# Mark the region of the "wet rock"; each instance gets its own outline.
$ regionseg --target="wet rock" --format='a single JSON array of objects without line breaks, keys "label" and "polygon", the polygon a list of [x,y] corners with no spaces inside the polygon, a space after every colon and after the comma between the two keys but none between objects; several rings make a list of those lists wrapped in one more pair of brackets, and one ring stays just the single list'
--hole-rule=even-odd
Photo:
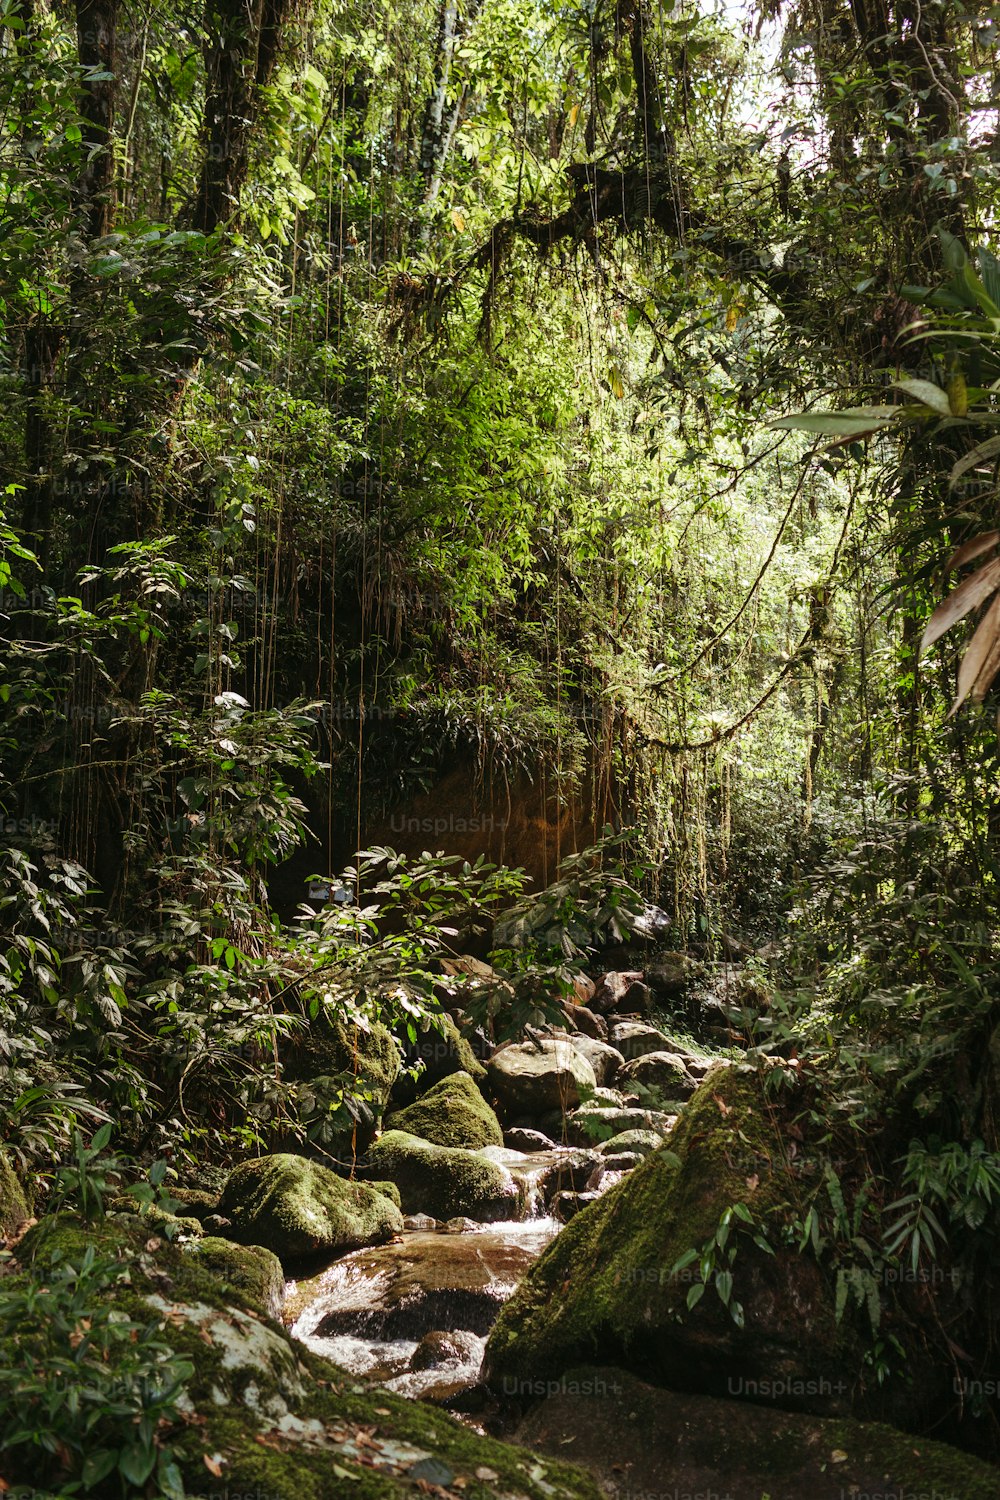
[{"label": "wet rock", "polygon": [[551,1211],[554,1217],[565,1224],[575,1217],[579,1212],[593,1203],[598,1201],[600,1196],[597,1191],[563,1191],[557,1194],[551,1203]]},{"label": "wet rock", "polygon": [[481,1356],[481,1345],[479,1339],[470,1333],[460,1329],[455,1331],[434,1330],[424,1335],[419,1342],[409,1362],[409,1368],[415,1372],[438,1368],[443,1365],[472,1362],[477,1356]]},{"label": "wet rock", "polygon": [[286,1153],[245,1162],[228,1177],[220,1202],[220,1210],[231,1220],[230,1238],[244,1244],[263,1245],[284,1261],[324,1254],[334,1256],[362,1246],[379,1243],[402,1231],[402,1214],[390,1200],[363,1183],[346,1181],[316,1162]]},{"label": "wet rock", "polygon": [[539,1452],[571,1459],[591,1472],[610,1498],[662,1496],[667,1475],[670,1496],[730,1497],[734,1500],[845,1500],[849,1497],[951,1496],[963,1500],[987,1500],[998,1492],[997,1469],[941,1443],[911,1437],[883,1424],[865,1424],[848,1419],[835,1421],[763,1408],[751,1402],[685,1395],[651,1386],[616,1367],[581,1367],[570,1370],[542,1390],[547,1397],[522,1422],[515,1433],[516,1441]]},{"label": "wet rock", "polygon": [[417,1231],[434,1232],[440,1228],[438,1221],[426,1214],[404,1215],[404,1229],[408,1231]]},{"label": "wet rock", "polygon": [[693,1094],[696,1086],[695,1081],[688,1072],[683,1058],[676,1054],[667,1052],[652,1052],[624,1064],[619,1076],[622,1081],[648,1088],[654,1088],[672,1100],[685,1100]]},{"label": "wet rock", "polygon": [[467,1233],[477,1231],[480,1227],[476,1221],[467,1217],[459,1216],[447,1221],[443,1226],[439,1225],[439,1232],[445,1232],[451,1234]]},{"label": "wet rock", "polygon": [[549,1137],[538,1131],[531,1129],[519,1127],[515,1127],[505,1131],[503,1135],[503,1144],[510,1149],[523,1153],[536,1153],[556,1150],[556,1144]]},{"label": "wet rock", "polygon": [[574,1107],[579,1104],[582,1094],[596,1089],[597,1081],[592,1066],[568,1040],[549,1037],[521,1044],[511,1044],[499,1049],[488,1062],[488,1071],[490,1084],[508,1116],[528,1116],[536,1119],[552,1111]]},{"label": "wet rock", "polygon": [[573,1150],[559,1152],[548,1169],[538,1181],[544,1203],[549,1207],[557,1195],[564,1190],[581,1191],[586,1188],[596,1166],[600,1164],[601,1159],[594,1150]]},{"label": "wet rock", "polygon": [[572,1045],[591,1064],[598,1086],[608,1086],[614,1083],[619,1070],[624,1062],[621,1052],[604,1042],[580,1034],[570,1038]]},{"label": "wet rock", "polygon": [[633,1152],[618,1152],[601,1159],[588,1181],[586,1185],[588,1190],[595,1190],[603,1184],[607,1174],[620,1175],[633,1170],[645,1158],[641,1155]]},{"label": "wet rock", "polygon": [[[118,1220],[87,1226],[62,1215],[48,1217],[21,1242],[7,1291],[33,1295],[50,1282],[55,1253],[64,1264],[78,1265],[89,1248],[123,1271],[92,1304],[99,1319],[108,1307],[154,1333],[179,1358],[185,1418],[170,1429],[170,1448],[184,1493],[326,1500],[377,1496],[379,1500],[412,1500],[447,1469],[454,1478],[476,1475],[475,1500],[601,1500],[596,1483],[561,1459],[527,1463],[525,1452],[468,1430],[442,1412],[383,1390],[364,1390],[353,1377],[297,1341],[234,1291],[222,1294],[218,1277],[191,1255],[164,1241],[152,1257],[144,1228]],[[4,1445],[3,1477],[12,1494],[78,1494],[82,1464],[94,1451],[75,1441],[54,1459],[30,1444]],[[81,1366],[78,1381],[70,1362],[59,1380],[88,1400],[93,1372]],[[32,1333],[40,1367],[51,1357],[52,1340],[42,1324]],[[206,1480],[206,1455],[223,1473],[219,1484]],[[61,1431],[79,1436],[83,1424],[70,1422]],[[130,1383],[109,1383],[108,1390],[129,1392]],[[133,1430],[124,1417],[120,1433]],[[136,1388],[134,1413],[141,1411]],[[172,1380],[175,1367],[163,1366]]]},{"label": "wet rock", "polygon": [[384,1341],[419,1340],[432,1330],[457,1329],[482,1336],[489,1331],[499,1311],[553,1233],[553,1226],[524,1226],[520,1233],[480,1228],[474,1233],[414,1235],[380,1248],[357,1252],[297,1289],[295,1334],[319,1350],[325,1340],[346,1336]]},{"label": "wet rock", "polygon": [[503,1144],[503,1133],[496,1116],[470,1075],[464,1072],[457,1072],[443,1078],[412,1104],[387,1116],[386,1129],[403,1131],[438,1145],[473,1149]]},{"label": "wet rock", "polygon": [[440,1221],[466,1215],[482,1223],[519,1217],[521,1195],[512,1175],[506,1168],[478,1154],[459,1148],[440,1146],[395,1129],[386,1133],[373,1145],[369,1154],[369,1168],[373,1174],[393,1181],[399,1186],[403,1211],[407,1213],[427,1212]]}]

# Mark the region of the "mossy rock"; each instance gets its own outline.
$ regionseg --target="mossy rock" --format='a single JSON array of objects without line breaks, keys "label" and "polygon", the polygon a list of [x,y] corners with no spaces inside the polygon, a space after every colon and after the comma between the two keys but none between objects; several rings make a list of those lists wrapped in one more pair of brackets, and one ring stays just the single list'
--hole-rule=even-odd
[{"label": "mossy rock", "polygon": [[[517,1439],[544,1453],[562,1456],[569,1452],[613,1493],[619,1493],[621,1474],[628,1474],[628,1492],[634,1496],[738,1497],[742,1500],[845,1500],[851,1496],[949,1500],[993,1500],[1000,1490],[1000,1476],[994,1467],[938,1441],[908,1436],[883,1423],[862,1423],[847,1418],[829,1419],[761,1407],[752,1401],[681,1395],[645,1384],[618,1368],[584,1367],[567,1371],[516,1431]],[[670,1488],[664,1493],[664,1477],[669,1476]]]},{"label": "mossy rock", "polygon": [[[358,1149],[365,1149],[387,1106],[401,1067],[400,1051],[389,1029],[377,1021],[366,1029],[340,1016],[326,1017],[316,1020],[305,1034],[296,1036],[282,1059],[286,1080],[294,1082],[329,1082],[328,1092],[333,1095],[345,1077],[353,1078],[359,1098],[367,1103],[366,1118],[357,1125]],[[353,1122],[343,1132],[344,1140],[337,1146],[349,1148],[356,1133]]]},{"label": "mossy rock", "polygon": [[206,1236],[188,1248],[188,1254],[196,1255],[199,1263],[221,1278],[224,1286],[235,1288],[250,1301],[258,1305],[272,1318],[279,1319],[284,1298],[285,1281],[280,1261],[273,1252],[260,1245],[242,1245],[214,1236]]},{"label": "mossy rock", "polygon": [[136,1217],[146,1225],[148,1233],[165,1235],[170,1238],[181,1236],[200,1237],[204,1232],[201,1220],[193,1216],[180,1215],[153,1204],[145,1204],[128,1194],[117,1194],[106,1201],[106,1209],[111,1213]]},{"label": "mossy rock", "polygon": [[22,1184],[7,1153],[0,1151],[0,1236],[13,1235],[21,1224],[32,1217],[32,1208],[28,1193]]},{"label": "mossy rock", "polygon": [[732,1379],[815,1381],[825,1394],[817,1400],[820,1411],[848,1411],[864,1350],[836,1320],[826,1281],[814,1259],[779,1250],[772,1256],[757,1249],[749,1234],[739,1233],[733,1295],[746,1309],[742,1331],[711,1288],[690,1313],[685,1304],[698,1264],[673,1275],[675,1262],[713,1239],[725,1208],[744,1202],[758,1225],[781,1218],[798,1196],[780,1136],[756,1074],[748,1069],[717,1069],[693,1098],[664,1147],[651,1153],[639,1166],[576,1217],[540,1257],[501,1314],[488,1344],[485,1369],[491,1383],[553,1378],[578,1362],[614,1363],[665,1385],[725,1395]]},{"label": "mossy rock", "polygon": [[[129,1280],[114,1290],[115,1307],[138,1322],[157,1327],[158,1335],[193,1366],[183,1398],[191,1418],[158,1432],[158,1440],[171,1449],[189,1492],[229,1500],[252,1493],[273,1500],[411,1500],[420,1492],[459,1493],[470,1500],[602,1500],[594,1480],[564,1463],[476,1434],[442,1412],[378,1388],[371,1390],[295,1341],[252,1302],[202,1263],[198,1252],[185,1253],[164,1242],[154,1258],[143,1250],[143,1228],[122,1219],[91,1227],[57,1215],[31,1231],[18,1250],[20,1269],[5,1284],[25,1288],[41,1280],[54,1253],[79,1259],[90,1245],[121,1260]],[[47,1455],[21,1445],[4,1453],[4,1479],[12,1489],[29,1485],[37,1496]],[[207,1479],[206,1455],[222,1477]]]},{"label": "mossy rock", "polygon": [[219,1193],[199,1189],[176,1187],[171,1185],[166,1190],[171,1198],[180,1203],[188,1216],[202,1221],[218,1212]]},{"label": "mossy rock", "polygon": [[503,1133],[494,1112],[484,1099],[476,1083],[467,1073],[458,1072],[445,1077],[414,1103],[386,1118],[386,1129],[403,1131],[438,1145],[473,1149],[503,1145]]},{"label": "mossy rock", "polygon": [[370,1181],[365,1184],[376,1192],[389,1199],[397,1209],[401,1209],[401,1196],[398,1186],[393,1182],[387,1181]]},{"label": "mossy rock", "polygon": [[657,1132],[643,1129],[633,1129],[618,1133],[595,1147],[596,1151],[602,1156],[614,1156],[624,1153],[635,1153],[644,1157],[663,1145],[664,1137]]},{"label": "mossy rock", "polygon": [[401,1073],[392,1090],[392,1099],[397,1106],[404,1107],[416,1100],[421,1093],[445,1078],[460,1072],[465,1073],[479,1084],[484,1084],[487,1072],[453,1018],[445,1012],[436,1017],[436,1025],[426,1025],[412,1043],[408,1038],[402,1042],[406,1070],[419,1067],[416,1078],[408,1070]]},{"label": "mossy rock", "polygon": [[406,1214],[427,1213],[436,1219],[447,1220],[462,1216],[481,1222],[495,1222],[519,1217],[521,1210],[521,1193],[511,1173],[504,1167],[464,1149],[442,1146],[397,1129],[382,1135],[369,1152],[370,1170],[395,1182],[399,1188],[403,1210]]},{"label": "mossy rock", "polygon": [[278,1154],[242,1163],[229,1177],[219,1203],[219,1212],[231,1221],[230,1238],[245,1244],[263,1245],[286,1263],[322,1255],[332,1258],[355,1249],[385,1241],[402,1232],[402,1217],[394,1202],[368,1185],[343,1179],[317,1162],[289,1154]]}]

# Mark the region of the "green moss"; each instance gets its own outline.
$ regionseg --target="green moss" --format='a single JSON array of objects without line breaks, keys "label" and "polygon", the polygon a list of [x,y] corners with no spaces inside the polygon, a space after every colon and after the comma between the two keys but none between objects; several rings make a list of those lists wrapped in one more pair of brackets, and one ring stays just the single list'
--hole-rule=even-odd
[{"label": "green moss", "polygon": [[129,1194],[119,1194],[107,1200],[106,1207],[112,1213],[138,1216],[147,1226],[147,1232],[171,1236],[184,1235],[201,1236],[204,1232],[201,1221],[196,1217],[172,1213],[153,1204],[142,1204]]},{"label": "green moss", "polygon": [[208,1217],[217,1213],[219,1193],[198,1189],[170,1186],[167,1190],[169,1196],[183,1206],[188,1212],[188,1216],[204,1221]]},{"label": "green moss", "polygon": [[12,1234],[20,1224],[32,1216],[32,1210],[28,1195],[15,1172],[12,1162],[6,1153],[0,1151],[0,1235]]},{"label": "green moss", "polygon": [[397,1209],[401,1209],[401,1196],[398,1186],[392,1181],[373,1181],[366,1183],[372,1190],[389,1199]]},{"label": "green moss", "polygon": [[376,1116],[380,1116],[388,1103],[392,1087],[399,1075],[401,1064],[399,1050],[389,1030],[376,1021],[367,1031],[341,1017],[317,1019],[304,1037],[298,1038],[285,1059],[285,1074],[291,1080],[309,1080],[320,1077],[336,1077],[348,1074],[356,1077],[359,1087],[370,1095],[372,1108]]},{"label": "green moss", "polygon": [[736,1067],[712,1071],[665,1142],[599,1200],[578,1214],[541,1256],[501,1312],[487,1346],[486,1367],[490,1380],[514,1389],[527,1380],[556,1377],[572,1364],[595,1361],[618,1364],[666,1384],[724,1394],[731,1374],[776,1380],[806,1368],[810,1378],[855,1384],[863,1351],[836,1321],[826,1285],[814,1260],[780,1250],[773,1257],[756,1248],[748,1234],[738,1234],[734,1294],[746,1310],[746,1326],[740,1331],[712,1288],[690,1313],[686,1298],[697,1268],[673,1276],[672,1269],[685,1252],[712,1239],[724,1208],[743,1202],[758,1224],[784,1223],[798,1195],[777,1125],[765,1103],[756,1073]]},{"label": "green moss", "polygon": [[264,1245],[286,1262],[323,1254],[332,1257],[363,1246],[380,1243],[403,1231],[402,1216],[395,1204],[366,1184],[345,1180],[315,1161],[288,1154],[277,1154],[244,1163],[230,1175],[219,1203],[219,1211],[231,1221],[230,1237],[243,1243]]},{"label": "green moss", "polygon": [[490,1108],[473,1079],[467,1073],[457,1072],[442,1079],[413,1104],[388,1116],[386,1122],[387,1129],[403,1131],[442,1146],[476,1148],[503,1145],[503,1133],[494,1111]]},{"label": "green moss", "polygon": [[198,1263],[221,1278],[225,1286],[235,1288],[250,1301],[258,1305],[271,1317],[279,1318],[284,1297],[284,1277],[279,1258],[261,1245],[238,1245],[228,1240],[213,1236],[206,1236],[189,1247],[188,1253],[197,1256]]},{"label": "green moss", "polygon": [[[115,1289],[116,1307],[139,1321],[159,1320],[163,1337],[195,1367],[186,1391],[196,1419],[160,1436],[174,1451],[184,1478],[195,1494],[206,1491],[206,1454],[221,1468],[222,1478],[211,1486],[217,1499],[253,1492],[270,1500],[291,1496],[306,1500],[410,1500],[420,1487],[420,1464],[437,1464],[464,1482],[460,1492],[470,1500],[498,1500],[515,1494],[529,1500],[600,1500],[595,1482],[563,1464],[473,1433],[447,1415],[378,1389],[368,1391],[334,1366],[292,1341],[285,1330],[260,1316],[257,1308],[207,1266],[203,1259],[206,1240],[188,1253],[164,1242],[153,1257],[143,1252],[145,1232],[139,1222],[120,1219],[92,1227],[59,1215],[33,1229],[19,1248],[20,1277],[42,1270],[55,1251],[79,1257],[90,1244],[129,1261],[129,1281]],[[32,1482],[30,1452],[16,1450],[5,1458],[4,1477],[12,1486]],[[358,1433],[366,1434],[363,1454],[355,1445]]]},{"label": "green moss", "polygon": [[382,1136],[371,1149],[370,1160],[373,1171],[394,1181],[399,1187],[403,1209],[406,1214],[426,1213],[442,1221],[463,1215],[484,1223],[517,1217],[520,1206],[520,1192],[510,1173],[495,1163],[466,1150],[437,1145],[402,1131],[392,1130]]}]

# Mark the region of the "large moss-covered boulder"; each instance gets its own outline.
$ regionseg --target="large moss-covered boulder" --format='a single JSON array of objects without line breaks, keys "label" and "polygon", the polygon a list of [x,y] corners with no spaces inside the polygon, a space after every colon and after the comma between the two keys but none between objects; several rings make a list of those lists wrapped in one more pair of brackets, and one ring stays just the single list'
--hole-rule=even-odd
[{"label": "large moss-covered boulder", "polygon": [[345,1111],[343,1127],[338,1136],[328,1142],[328,1149],[348,1157],[353,1147],[360,1151],[365,1149],[375,1134],[401,1069],[400,1049],[388,1028],[377,1022],[366,1025],[336,1015],[319,1017],[305,1033],[295,1035],[284,1047],[282,1059],[286,1080],[309,1086],[321,1097],[337,1098],[344,1082],[349,1082],[356,1101],[352,1118]]},{"label": "large moss-covered boulder", "polygon": [[723,1211],[735,1203],[745,1204],[756,1226],[797,1201],[798,1193],[781,1137],[755,1072],[730,1067],[713,1073],[688,1105],[667,1142],[571,1222],[537,1262],[501,1314],[488,1345],[485,1368],[491,1383],[554,1378],[577,1362],[615,1363],[674,1388],[727,1395],[736,1379],[764,1389],[786,1381],[805,1392],[803,1406],[822,1412],[847,1412],[863,1361],[863,1347],[836,1321],[828,1285],[816,1261],[778,1246],[771,1256],[756,1247],[750,1233],[737,1234],[733,1297],[743,1305],[746,1324],[740,1329],[713,1288],[688,1312],[687,1300],[698,1263],[672,1275],[672,1267],[690,1250],[699,1250],[715,1237]]},{"label": "large moss-covered boulder", "polygon": [[433,1025],[428,1022],[413,1042],[406,1038],[402,1043],[405,1069],[418,1069],[416,1078],[404,1070],[396,1080],[392,1093],[393,1102],[401,1107],[411,1103],[427,1088],[456,1073],[463,1072],[480,1084],[486,1080],[486,1069],[451,1015],[442,1012]]},{"label": "large moss-covered boulder", "polygon": [[519,1044],[510,1044],[500,1048],[490,1059],[487,1068],[490,1084],[507,1116],[512,1119],[538,1119],[554,1111],[568,1111],[579,1105],[583,1097],[597,1088],[597,1082],[592,1065],[568,1040],[559,1038],[543,1038]]},{"label": "large moss-covered boulder", "polygon": [[503,1145],[503,1133],[494,1111],[484,1099],[476,1083],[467,1073],[457,1072],[442,1079],[414,1103],[388,1116],[385,1123],[388,1129],[406,1132],[438,1145],[473,1149]]},{"label": "large moss-covered boulder", "polygon": [[321,1255],[332,1257],[369,1245],[383,1242],[403,1231],[401,1212],[389,1199],[368,1185],[345,1180],[317,1162],[289,1154],[279,1154],[245,1162],[230,1175],[219,1203],[220,1213],[231,1221],[230,1237],[244,1244],[263,1245],[285,1262]]},{"label": "large moss-covered boulder", "polygon": [[991,1500],[1000,1492],[1000,1476],[994,1467],[943,1443],[907,1435],[883,1423],[863,1423],[847,1418],[834,1420],[778,1410],[764,1410],[754,1402],[681,1395],[648,1385],[619,1369],[584,1367],[569,1371],[517,1429],[516,1439],[548,1455],[571,1456],[601,1482],[608,1494],[620,1494],[627,1474],[627,1494],[636,1497],[729,1497],[733,1500],[809,1500],[916,1499]]},{"label": "large moss-covered boulder", "polygon": [[9,1157],[5,1152],[0,1151],[0,1237],[13,1234],[23,1222],[31,1217],[32,1212],[28,1194],[22,1185]]},{"label": "large moss-covered boulder", "polygon": [[[457,1494],[482,1500],[602,1500],[595,1481],[565,1463],[473,1433],[444,1413],[381,1389],[365,1391],[354,1378],[299,1343],[198,1259],[164,1242],[150,1254],[146,1230],[120,1220],[89,1228],[57,1215],[33,1230],[19,1248],[19,1269],[3,1283],[15,1293],[40,1288],[49,1279],[55,1256],[78,1265],[89,1247],[120,1264],[121,1276],[107,1294],[116,1312],[164,1342],[187,1367],[176,1420],[159,1424],[156,1443],[171,1453],[187,1493],[232,1500],[245,1495],[300,1500],[411,1500],[419,1494]],[[60,1414],[56,1452],[27,1443],[3,1449],[3,1478],[13,1494],[78,1493],[83,1466],[99,1440],[126,1443],[136,1431],[131,1416],[114,1415],[133,1387],[107,1368],[108,1402],[98,1410],[93,1401],[95,1359],[86,1367],[66,1344],[64,1390],[80,1364],[80,1420],[73,1424],[68,1403]],[[29,1331],[38,1340],[39,1363],[46,1368],[60,1331],[51,1323]],[[112,1479],[99,1493],[121,1493]],[[134,1402],[146,1399],[140,1386]]]},{"label": "large moss-covered boulder", "polygon": [[258,1305],[271,1317],[277,1319],[280,1315],[284,1296],[285,1282],[280,1260],[273,1252],[259,1245],[239,1245],[229,1240],[213,1236],[206,1236],[187,1247],[189,1253],[196,1256],[199,1264],[219,1277],[224,1288],[234,1289],[250,1301]]},{"label": "large moss-covered boulder", "polygon": [[482,1222],[494,1222],[519,1218],[521,1211],[522,1194],[511,1173],[503,1166],[468,1150],[438,1145],[400,1130],[393,1130],[385,1133],[371,1148],[369,1158],[371,1174],[394,1181],[399,1188],[403,1210],[406,1214],[425,1213],[440,1221],[463,1217]]}]

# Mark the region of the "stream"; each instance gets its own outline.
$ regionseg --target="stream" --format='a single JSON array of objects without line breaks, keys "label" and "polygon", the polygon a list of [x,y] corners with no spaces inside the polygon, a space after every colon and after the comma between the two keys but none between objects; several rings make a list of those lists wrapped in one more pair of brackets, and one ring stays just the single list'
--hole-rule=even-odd
[{"label": "stream", "polygon": [[[408,1397],[461,1407],[461,1395],[477,1385],[487,1336],[500,1310],[531,1265],[564,1226],[545,1209],[561,1185],[566,1185],[576,1153],[565,1149],[529,1155],[501,1148],[487,1148],[482,1154],[507,1166],[523,1183],[524,1218],[488,1224],[458,1218],[442,1224],[424,1216],[411,1217],[400,1239],[347,1254],[315,1275],[287,1282],[283,1317],[293,1336],[346,1370]],[[604,1191],[620,1174],[609,1171],[599,1186]]]}]

